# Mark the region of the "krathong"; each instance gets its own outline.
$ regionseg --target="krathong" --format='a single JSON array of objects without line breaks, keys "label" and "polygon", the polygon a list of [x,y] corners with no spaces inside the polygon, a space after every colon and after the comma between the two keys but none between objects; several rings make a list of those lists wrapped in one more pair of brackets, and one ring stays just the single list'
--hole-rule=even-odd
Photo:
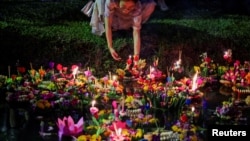
[{"label": "krathong", "polygon": [[[200,116],[203,103],[203,87],[212,84],[218,80],[224,85],[223,81],[227,81],[229,88],[233,90],[234,94],[239,94],[239,99],[246,97],[250,86],[250,73],[248,72],[250,65],[246,60],[243,64],[238,60],[233,60],[232,54],[229,50],[223,57],[227,63],[222,65],[216,64],[205,52],[201,56],[201,63],[192,67],[192,70],[185,70],[182,62],[181,51],[179,51],[179,56],[178,61],[168,67],[167,74],[160,70],[158,64],[161,58],[154,58],[151,63],[146,64],[146,60],[141,59],[137,56],[128,56],[124,68],[116,68],[116,70],[109,70],[102,76],[95,76],[93,68],[89,67],[84,68],[80,65],[65,66],[59,63],[49,62],[49,68],[42,66],[37,70],[32,66],[29,70],[21,67],[17,68],[18,73],[13,75],[8,73],[9,77],[0,75],[0,87],[6,90],[6,99],[12,107],[17,107],[25,103],[32,113],[30,114],[39,115],[50,120],[59,128],[57,134],[60,139],[64,136],[72,136],[77,140],[87,140],[91,141],[110,140],[141,140],[146,135],[155,139],[159,139],[163,134],[166,138],[186,140],[197,140],[198,126],[194,125]],[[235,104],[242,104],[234,101],[226,102],[216,108],[215,113],[219,119],[236,119],[230,114],[235,108]],[[246,98],[245,103],[249,105],[249,98]],[[55,113],[52,118],[49,114],[51,111]],[[166,127],[169,127],[167,131],[164,131]],[[73,121],[79,119],[77,123]]]}]

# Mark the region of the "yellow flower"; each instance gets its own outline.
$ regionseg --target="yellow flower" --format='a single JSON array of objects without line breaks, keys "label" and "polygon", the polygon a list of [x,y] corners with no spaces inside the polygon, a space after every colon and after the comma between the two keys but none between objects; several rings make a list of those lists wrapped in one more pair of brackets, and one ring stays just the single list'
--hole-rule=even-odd
[{"label": "yellow flower", "polygon": [[87,141],[87,136],[85,135],[80,135],[77,139],[77,141]]},{"label": "yellow flower", "polygon": [[155,84],[150,85],[152,86],[153,90],[156,90],[157,89],[157,85]]},{"label": "yellow flower", "polygon": [[146,64],[146,60],[144,58],[143,60],[139,59],[138,64],[138,68],[141,69],[145,68]]},{"label": "yellow flower", "polygon": [[126,136],[130,136],[130,134],[128,130],[129,129],[123,129],[122,131],[122,135]]},{"label": "yellow flower", "polygon": [[149,118],[149,123],[155,123],[159,120],[155,118],[151,118],[150,120]]},{"label": "yellow flower", "polygon": [[134,122],[139,123],[141,122],[141,119],[140,118],[136,118],[135,117]]},{"label": "yellow flower", "polygon": [[200,72],[200,67],[198,66],[194,66],[194,71],[196,72]]},{"label": "yellow flower", "polygon": [[181,134],[179,134],[179,138],[180,140],[184,140],[184,136],[185,137],[183,133]]},{"label": "yellow flower", "polygon": [[105,110],[100,110],[98,113],[99,116],[104,115],[106,113]]},{"label": "yellow flower", "polygon": [[95,133],[93,136],[92,134],[90,141],[101,141],[101,136],[99,134],[98,137]]},{"label": "yellow flower", "polygon": [[126,100],[125,98],[125,103],[130,103],[134,100],[133,96],[127,96]]},{"label": "yellow flower", "polygon": [[197,127],[193,125],[191,125],[191,129],[190,130],[195,133],[196,133],[197,129]]},{"label": "yellow flower", "polygon": [[144,92],[147,92],[149,90],[149,86],[147,85],[146,84],[143,88]]},{"label": "yellow flower", "polygon": [[174,132],[178,132],[179,128],[177,125],[173,125],[172,128],[172,129]]},{"label": "yellow flower", "polygon": [[248,105],[250,105],[250,96],[247,96],[245,100],[245,103]]},{"label": "yellow flower", "polygon": [[116,72],[118,75],[123,77],[125,75],[125,71],[122,69],[117,69]]},{"label": "yellow flower", "polygon": [[171,97],[172,96],[175,94],[175,91],[172,89],[167,91],[167,95]]},{"label": "yellow flower", "polygon": [[138,129],[137,128],[135,137],[137,138],[141,138],[143,133],[142,129]]}]

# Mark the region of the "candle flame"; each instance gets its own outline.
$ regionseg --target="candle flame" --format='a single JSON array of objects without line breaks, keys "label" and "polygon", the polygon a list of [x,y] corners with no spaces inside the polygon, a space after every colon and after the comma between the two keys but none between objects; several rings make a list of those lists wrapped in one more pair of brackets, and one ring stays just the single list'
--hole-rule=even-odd
[{"label": "candle flame", "polygon": [[113,81],[116,81],[117,80],[117,76],[115,75],[113,75]]},{"label": "candle flame", "polygon": [[193,78],[192,82],[192,86],[191,90],[194,91],[196,90],[198,86],[197,81],[198,75],[198,71],[197,71]]},{"label": "candle flame", "polygon": [[96,102],[94,99],[92,102],[92,106],[93,108]]},{"label": "candle flame", "polygon": [[192,105],[191,111],[194,112],[195,111],[195,107],[193,106]]},{"label": "candle flame", "polygon": [[73,77],[75,78],[76,73],[77,74],[79,66],[78,68],[78,66],[76,67],[72,70]]}]

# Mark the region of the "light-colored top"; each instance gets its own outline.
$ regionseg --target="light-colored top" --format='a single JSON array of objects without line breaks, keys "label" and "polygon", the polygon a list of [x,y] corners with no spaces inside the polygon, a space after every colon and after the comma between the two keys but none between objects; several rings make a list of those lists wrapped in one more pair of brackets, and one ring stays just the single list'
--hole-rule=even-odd
[{"label": "light-colored top", "polygon": [[126,14],[123,13],[121,8],[119,6],[119,0],[106,0],[105,7],[104,16],[107,17],[112,16],[112,29],[115,30],[124,29],[128,29],[132,27],[135,29],[141,29],[142,17],[142,6],[140,1],[137,2],[135,6],[134,10],[130,11],[130,13]]},{"label": "light-colored top", "polygon": [[119,7],[119,0],[96,0],[95,3],[93,12],[91,18],[90,24],[92,27],[92,33],[97,35],[101,35],[105,32],[103,18],[104,20],[104,16],[109,17],[107,16],[112,16],[112,30],[128,29],[132,27],[135,30],[140,30],[141,28],[141,24],[146,22],[152,13],[152,9],[154,8],[156,4],[153,0],[149,0],[146,2],[142,2],[139,0],[136,4],[136,8],[127,15],[124,15]]}]

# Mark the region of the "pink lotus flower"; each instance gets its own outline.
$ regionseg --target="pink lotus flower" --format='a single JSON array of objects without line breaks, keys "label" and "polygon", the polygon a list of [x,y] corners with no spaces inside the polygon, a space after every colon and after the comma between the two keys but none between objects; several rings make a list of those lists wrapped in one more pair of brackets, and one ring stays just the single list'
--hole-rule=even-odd
[{"label": "pink lotus flower", "polygon": [[74,121],[71,116],[67,116],[69,117],[65,117],[62,119],[58,118],[57,124],[58,128],[58,132],[59,140],[61,140],[62,136],[62,135],[71,136],[75,136],[75,137],[79,135],[83,130],[83,123],[84,125],[83,117],[79,119],[79,120],[75,125]]},{"label": "pink lotus flower", "polygon": [[120,121],[114,121],[112,125],[109,126],[109,129],[113,131],[116,131],[116,129],[127,129],[128,128],[126,124],[126,122]]},{"label": "pink lotus flower", "polygon": [[104,83],[107,83],[109,79],[108,76],[104,76],[102,79]]},{"label": "pink lotus flower", "polygon": [[[122,133],[122,129],[126,129],[124,127],[120,128],[119,126],[121,123],[122,122],[117,122],[115,123],[114,121],[113,126],[114,130],[112,131],[110,137],[110,141],[124,141],[125,139],[124,135]],[[118,124],[118,128],[117,126]]]},{"label": "pink lotus flower", "polygon": [[85,71],[84,72],[85,76],[88,77],[92,76],[92,72],[89,70]]}]

